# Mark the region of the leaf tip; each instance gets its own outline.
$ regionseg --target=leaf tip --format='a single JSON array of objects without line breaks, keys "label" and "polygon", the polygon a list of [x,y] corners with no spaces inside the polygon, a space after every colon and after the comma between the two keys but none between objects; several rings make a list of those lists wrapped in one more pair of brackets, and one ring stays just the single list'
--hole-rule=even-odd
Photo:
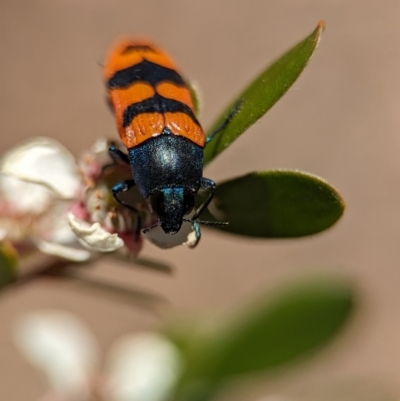
[{"label": "leaf tip", "polygon": [[315,48],[317,48],[321,39],[322,34],[326,27],[326,24],[324,20],[320,20],[314,32]]},{"label": "leaf tip", "polygon": [[332,187],[331,188],[332,190],[337,202],[339,206],[340,212],[338,219],[342,217],[346,208],[346,203],[343,197],[339,191],[336,188]]},{"label": "leaf tip", "polygon": [[321,33],[325,30],[326,26],[326,24],[325,20],[320,20],[317,26],[317,30],[320,34]]}]

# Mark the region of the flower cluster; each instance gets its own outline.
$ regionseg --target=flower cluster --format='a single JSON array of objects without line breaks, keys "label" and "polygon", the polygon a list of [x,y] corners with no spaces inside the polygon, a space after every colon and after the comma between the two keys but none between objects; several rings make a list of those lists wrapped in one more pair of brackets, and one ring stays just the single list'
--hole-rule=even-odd
[{"label": "flower cluster", "polygon": [[[113,163],[108,154],[109,141],[100,140],[77,161],[61,143],[49,138],[34,138],[10,150],[0,160],[0,238],[10,240],[18,252],[25,253],[35,246],[42,252],[74,261],[85,261],[97,253],[118,251],[129,257],[137,256],[143,245],[143,235],[137,228],[137,216],[114,200],[111,189],[116,182],[129,178],[131,171],[125,166]],[[187,242],[187,238],[191,231],[191,225],[187,223],[182,231],[176,236],[165,235],[159,227],[144,235],[152,242],[160,247],[167,248]],[[154,217],[150,212],[146,203],[137,190],[134,189],[125,195],[139,212],[143,226],[151,225],[154,221]]]}]

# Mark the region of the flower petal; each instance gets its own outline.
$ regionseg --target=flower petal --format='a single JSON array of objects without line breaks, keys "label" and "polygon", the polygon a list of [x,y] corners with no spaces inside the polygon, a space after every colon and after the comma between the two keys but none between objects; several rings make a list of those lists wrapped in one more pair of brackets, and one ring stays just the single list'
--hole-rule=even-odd
[{"label": "flower petal", "polygon": [[43,371],[56,393],[63,394],[72,399],[86,399],[89,391],[89,382],[98,366],[98,346],[91,334],[81,322],[71,314],[55,310],[45,310],[43,311],[30,313],[23,316],[16,322],[14,337],[17,345],[22,352],[35,366]]},{"label": "flower petal", "polygon": [[41,185],[34,183],[23,181],[12,176],[0,176],[0,190],[2,194],[2,197],[6,203],[10,211],[23,214],[39,215],[49,208],[50,203],[54,195],[49,189]]},{"label": "flower petal", "polygon": [[93,145],[90,150],[84,153],[79,159],[79,167],[85,177],[87,177],[96,180],[100,175],[102,170],[102,166],[112,163],[112,159],[110,158],[108,150],[111,144],[107,139],[103,138],[99,138]]},{"label": "flower petal", "polygon": [[79,189],[81,184],[80,178],[75,160],[71,153],[63,146],[56,141],[49,138],[43,138],[39,137],[29,141],[17,147],[12,149],[3,156],[0,167],[0,173],[11,176],[21,180],[42,185],[52,190],[60,197],[67,199],[73,198]]},{"label": "flower petal", "polygon": [[151,333],[144,333],[137,335],[132,335],[121,338],[114,346],[111,351],[107,370],[109,377],[108,388],[112,401],[162,401],[167,400],[182,371],[182,361],[181,356],[177,348],[163,336]]},{"label": "flower petal", "polygon": [[124,244],[123,240],[116,234],[112,234],[106,231],[101,227],[99,223],[95,223],[91,225],[83,221],[78,219],[71,213],[69,213],[68,216],[69,223],[72,230],[76,235],[81,242],[89,249],[93,251],[102,252],[112,252],[122,247]]},{"label": "flower petal", "polygon": [[145,232],[144,237],[155,245],[161,248],[166,249],[174,247],[180,245],[184,244],[189,246],[192,242],[192,237],[194,231],[191,222],[183,222],[182,226],[180,230],[177,234],[173,235],[167,234],[162,230],[161,226],[157,226],[146,233]]},{"label": "flower petal", "polygon": [[43,253],[50,255],[56,256],[75,262],[82,262],[86,261],[91,258],[91,253],[89,250],[74,248],[74,247],[46,241],[42,240],[34,240],[35,246]]}]

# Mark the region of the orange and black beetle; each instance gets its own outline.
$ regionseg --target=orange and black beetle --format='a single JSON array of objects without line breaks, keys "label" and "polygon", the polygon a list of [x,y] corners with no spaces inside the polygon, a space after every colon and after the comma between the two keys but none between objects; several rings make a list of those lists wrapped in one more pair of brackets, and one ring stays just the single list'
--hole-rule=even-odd
[{"label": "orange and black beetle", "polygon": [[[148,41],[122,40],[110,52],[104,68],[109,100],[116,117],[119,135],[128,151],[127,155],[115,147],[110,147],[109,152],[114,161],[129,164],[134,179],[117,183],[112,190],[115,200],[136,212],[132,206],[120,200],[118,195],[136,185],[142,196],[147,200],[150,210],[158,216],[158,223],[145,229],[145,232],[158,225],[168,234],[176,234],[181,228],[183,221],[190,221],[195,229],[198,244],[201,235],[199,224],[211,225],[228,224],[198,220],[199,216],[213,198],[216,186],[212,180],[203,177],[203,148],[214,136],[226,126],[232,116],[228,116],[221,126],[212,134],[206,138],[203,130],[196,117],[190,89],[169,57]],[[183,217],[193,211],[196,195],[200,188],[211,191],[208,198],[194,213],[190,220]]]}]

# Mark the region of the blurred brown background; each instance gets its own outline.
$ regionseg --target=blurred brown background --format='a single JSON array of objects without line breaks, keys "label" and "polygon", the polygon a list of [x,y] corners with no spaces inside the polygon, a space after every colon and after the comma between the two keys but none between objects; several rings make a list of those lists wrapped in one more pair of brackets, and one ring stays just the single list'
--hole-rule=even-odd
[{"label": "blurred brown background", "polygon": [[[285,97],[262,119],[206,170],[206,175],[216,181],[255,170],[278,168],[300,169],[321,176],[338,188],[347,201],[347,209],[343,219],[330,230],[318,236],[296,240],[263,241],[218,234],[205,230],[200,246],[194,252],[182,247],[164,252],[147,243],[142,255],[171,262],[177,269],[172,277],[137,268],[127,269],[106,258],[96,265],[96,275],[161,294],[171,302],[170,314],[187,316],[212,312],[230,313],[258,292],[313,273],[341,273],[353,279],[359,290],[360,313],[339,339],[301,369],[297,368],[269,388],[268,392],[276,393],[300,383],[304,386],[326,383],[344,378],[372,378],[400,394],[400,162],[400,46],[400,2],[396,0],[367,1],[321,0],[198,0],[145,0],[0,0],[0,151],[5,150],[19,141],[35,135],[52,136],[65,144],[77,155],[99,137],[117,137],[113,119],[106,106],[100,65],[108,45],[121,35],[150,37],[170,53],[187,76],[200,84],[204,104],[201,120],[206,127],[233,96],[263,67],[312,31],[321,18],[328,23],[320,47],[304,73]],[[45,307],[55,307],[74,312],[88,323],[105,349],[120,334],[158,327],[160,319],[142,309],[70,289],[61,283],[42,281],[3,296],[0,301],[0,401],[34,400],[44,393],[47,384],[14,349],[10,336],[13,319],[23,311]],[[252,400],[266,393],[262,379],[235,393],[235,399]]]}]

